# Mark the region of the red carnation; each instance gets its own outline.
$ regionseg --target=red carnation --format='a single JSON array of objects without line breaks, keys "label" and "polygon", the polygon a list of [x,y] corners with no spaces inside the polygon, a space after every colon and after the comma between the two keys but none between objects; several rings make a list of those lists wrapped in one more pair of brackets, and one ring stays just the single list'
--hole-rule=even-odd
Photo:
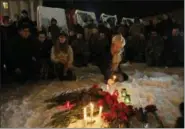
[{"label": "red carnation", "polygon": [[111,108],[111,111],[117,111],[115,112],[119,111],[119,108],[118,103],[114,103]]},{"label": "red carnation", "polygon": [[102,118],[106,121],[112,121],[112,118],[111,113],[104,112],[103,114],[102,112]]},{"label": "red carnation", "polygon": [[129,109],[126,105],[126,107],[124,107],[124,112],[128,114],[129,113]]},{"label": "red carnation", "polygon": [[112,111],[110,112],[112,120],[116,119],[118,117],[116,112],[114,111]]},{"label": "red carnation", "polygon": [[110,95],[107,94],[105,97],[106,104],[107,103],[110,107],[113,103],[113,101]]},{"label": "red carnation", "polygon": [[119,115],[119,119],[123,121],[128,121],[127,115],[123,112],[120,112]]},{"label": "red carnation", "polygon": [[114,102],[118,102],[118,96],[114,95],[111,96],[111,97]]},{"label": "red carnation", "polygon": [[120,102],[118,106],[119,108],[119,110],[123,110],[127,107],[126,106],[123,102]]},{"label": "red carnation", "polygon": [[99,86],[95,84],[95,85],[92,86],[92,88],[99,88]]},{"label": "red carnation", "polygon": [[113,93],[113,95],[117,96],[118,98],[119,94],[118,89],[117,91],[116,89]]},{"label": "red carnation", "polygon": [[98,107],[100,106],[103,106],[104,105],[104,101],[105,100],[101,99],[99,100],[98,101],[98,105],[97,103]]}]

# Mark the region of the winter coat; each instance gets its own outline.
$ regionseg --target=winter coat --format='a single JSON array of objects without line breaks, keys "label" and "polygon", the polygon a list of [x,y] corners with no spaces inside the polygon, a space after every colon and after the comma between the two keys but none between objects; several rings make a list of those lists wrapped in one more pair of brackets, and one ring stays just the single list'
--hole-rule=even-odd
[{"label": "winter coat", "polygon": [[74,53],[74,55],[79,54],[83,54],[83,52],[87,52],[87,46],[86,42],[82,39],[77,39],[75,40],[74,40],[71,46],[72,46]]},{"label": "winter coat", "polygon": [[144,26],[141,24],[133,24],[130,29],[130,35],[133,36],[140,35],[138,34],[144,33]]},{"label": "winter coat", "polygon": [[150,38],[147,44],[145,53],[146,55],[146,61],[148,65],[161,65],[163,61],[162,59],[163,55],[164,47],[164,43],[163,39],[159,36],[154,36]]},{"label": "winter coat", "polygon": [[49,59],[50,57],[51,50],[52,46],[53,45],[51,40],[45,40],[42,44],[39,40],[38,43],[39,50],[38,55],[39,60],[40,59]]},{"label": "winter coat", "polygon": [[72,46],[68,46],[68,49],[67,53],[66,53],[62,51],[59,52],[58,55],[55,55],[55,50],[54,45],[51,50],[51,60],[55,63],[64,63],[62,62],[61,61],[61,57],[65,62],[65,64],[69,65],[67,66],[72,66],[73,62],[73,51],[71,47]]},{"label": "winter coat", "polygon": [[[122,59],[121,54],[119,54],[112,56],[111,52],[110,51],[110,47],[107,47],[106,51],[103,53],[100,54],[102,55],[97,56],[96,63],[98,67],[99,67],[102,74],[104,75],[105,79],[106,80],[107,80],[111,77],[113,73],[120,70],[120,64]],[[112,70],[113,69],[115,70]]]},{"label": "winter coat", "polygon": [[35,39],[31,37],[30,37],[26,39],[23,38],[19,35],[17,36],[9,41],[8,41],[7,45],[7,49],[6,54],[8,58],[8,60],[15,68],[19,68],[30,63],[31,61],[32,63],[32,57],[36,57],[36,55],[38,52],[38,48],[36,43],[36,39]]}]

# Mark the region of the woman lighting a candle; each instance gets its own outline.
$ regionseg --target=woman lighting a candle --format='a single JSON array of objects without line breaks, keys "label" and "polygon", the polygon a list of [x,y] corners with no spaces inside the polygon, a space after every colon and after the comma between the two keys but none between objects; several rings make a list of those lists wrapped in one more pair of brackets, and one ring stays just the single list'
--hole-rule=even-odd
[{"label": "woman lighting a candle", "polygon": [[116,81],[122,82],[123,81],[128,80],[128,75],[121,71],[120,65],[122,58],[122,54],[123,48],[125,45],[125,39],[121,36],[123,35],[117,34],[112,39],[112,43],[110,47],[109,46],[106,52],[102,52],[97,58],[96,63],[99,68],[100,68],[101,72],[104,76],[105,83],[108,84],[113,81],[114,81],[114,79],[112,75],[116,75]]}]

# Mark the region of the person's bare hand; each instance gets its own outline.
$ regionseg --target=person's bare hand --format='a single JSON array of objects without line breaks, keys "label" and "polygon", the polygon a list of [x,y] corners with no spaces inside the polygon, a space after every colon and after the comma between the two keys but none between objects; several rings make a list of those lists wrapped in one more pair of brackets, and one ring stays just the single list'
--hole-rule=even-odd
[{"label": "person's bare hand", "polygon": [[111,86],[112,85],[116,82],[112,79],[108,79],[107,84]]},{"label": "person's bare hand", "polygon": [[117,64],[113,64],[111,68],[111,71],[116,71],[118,67],[118,65]]}]

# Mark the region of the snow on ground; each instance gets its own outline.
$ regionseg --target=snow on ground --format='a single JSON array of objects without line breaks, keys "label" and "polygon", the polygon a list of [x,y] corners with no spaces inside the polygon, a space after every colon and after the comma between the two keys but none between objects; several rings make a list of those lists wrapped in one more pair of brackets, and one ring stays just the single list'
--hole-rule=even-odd
[{"label": "snow on ground", "polygon": [[[77,81],[67,82],[61,82],[57,80],[44,82],[40,82],[36,84],[27,84],[11,89],[6,89],[1,92],[1,127],[20,127],[44,127],[45,124],[49,122],[51,117],[53,113],[57,112],[56,108],[49,110],[46,109],[46,104],[44,101],[65,91],[71,92],[74,90],[79,90],[83,88],[87,88],[95,84],[100,84],[103,88],[107,87],[103,83],[103,77],[95,66],[90,66],[86,68],[80,68],[76,69],[76,73],[78,77]],[[121,83],[116,83],[114,87],[120,90],[125,87],[131,96],[131,101],[134,106],[144,106],[151,103],[156,105],[158,109],[158,113],[163,122],[166,127],[173,127],[176,119],[179,115],[178,106],[184,99],[184,87],[183,68],[160,69],[156,68],[149,68],[143,65],[136,65],[129,68],[123,68],[130,77],[129,81]],[[146,85],[146,81],[150,80],[150,85]],[[166,83],[165,86],[159,84],[163,84]]]}]

